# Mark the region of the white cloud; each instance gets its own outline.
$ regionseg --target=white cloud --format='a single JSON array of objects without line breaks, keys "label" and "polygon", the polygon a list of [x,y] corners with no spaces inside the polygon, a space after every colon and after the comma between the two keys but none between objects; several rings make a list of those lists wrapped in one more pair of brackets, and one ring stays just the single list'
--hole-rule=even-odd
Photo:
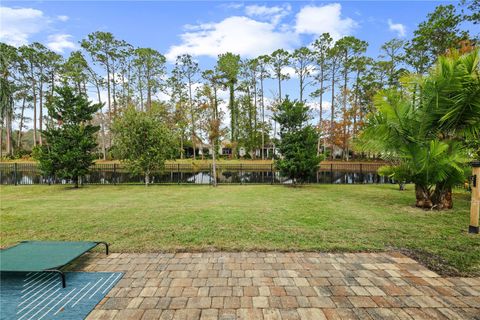
[{"label": "white cloud", "polygon": [[[289,78],[293,79],[297,79],[299,77],[294,68],[290,66],[287,66],[282,68],[282,73],[289,76]],[[318,72],[318,70],[312,65],[308,68],[309,72],[309,77],[311,77],[315,76]]]},{"label": "white cloud", "polygon": [[49,19],[45,17],[42,11],[30,8],[20,8],[0,7],[0,41],[16,46],[27,44],[30,36],[40,32],[46,28],[49,23]]},{"label": "white cloud", "polygon": [[296,78],[298,77],[296,73],[294,68],[290,66],[286,66],[282,68],[282,73],[290,78]]},{"label": "white cloud", "polygon": [[356,21],[348,17],[342,18],[341,11],[341,5],[338,3],[334,3],[323,6],[305,6],[297,13],[295,29],[297,33],[301,33],[319,35],[326,32],[330,33],[333,39],[336,40],[346,35],[350,35],[358,25]]},{"label": "white cloud", "polygon": [[291,10],[291,6],[287,3],[286,5],[269,7],[268,6],[250,5],[245,7],[245,14],[248,16],[259,19],[264,20],[270,21],[272,24],[277,25],[280,21],[283,18],[289,14]]},{"label": "white cloud", "polygon": [[65,22],[69,20],[69,17],[65,15],[61,15],[57,16],[57,19],[63,22]]},{"label": "white cloud", "polygon": [[234,10],[242,8],[244,5],[241,3],[232,2],[232,3],[221,4],[219,7],[222,8],[230,9],[234,9]]},{"label": "white cloud", "polygon": [[77,44],[70,40],[72,36],[68,34],[55,34],[53,35],[49,35],[48,38],[47,47],[54,51],[58,53],[64,53],[65,49],[73,50],[77,48]]},{"label": "white cloud", "polygon": [[215,57],[219,54],[230,52],[247,57],[252,57],[269,53],[279,48],[289,49],[298,44],[298,36],[294,32],[283,30],[277,30],[274,24],[270,22],[257,21],[248,17],[240,16],[233,16],[216,23],[207,23],[194,26],[189,25],[186,31],[180,37],[183,43],[171,47],[166,55],[171,62],[179,55],[188,53],[194,56],[202,56],[200,55]]},{"label": "white cloud", "polygon": [[390,19],[388,19],[389,30],[395,32],[396,32],[398,37],[404,37],[406,33],[406,26],[400,23],[392,23],[394,22]]}]

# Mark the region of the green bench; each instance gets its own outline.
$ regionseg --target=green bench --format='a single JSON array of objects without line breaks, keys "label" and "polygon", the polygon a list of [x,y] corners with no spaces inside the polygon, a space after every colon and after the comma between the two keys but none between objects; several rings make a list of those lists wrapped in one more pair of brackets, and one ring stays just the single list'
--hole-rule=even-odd
[{"label": "green bench", "polygon": [[16,245],[2,250],[0,250],[0,272],[51,272],[60,274],[63,288],[66,286],[65,275],[60,269],[86,252],[100,244],[105,245],[107,256],[109,249],[107,242],[74,242],[52,241],[23,241]]}]

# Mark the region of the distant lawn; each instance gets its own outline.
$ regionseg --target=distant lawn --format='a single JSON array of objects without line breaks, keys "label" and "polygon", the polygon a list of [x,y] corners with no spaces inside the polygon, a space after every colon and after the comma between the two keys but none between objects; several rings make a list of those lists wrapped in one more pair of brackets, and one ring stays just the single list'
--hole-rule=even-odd
[{"label": "distant lawn", "polygon": [[63,186],[0,186],[0,245],[6,246],[28,239],[83,240],[104,240],[110,242],[113,252],[146,252],[180,250],[300,250],[345,251],[386,250],[393,248],[407,249],[431,267],[449,272],[456,270],[471,274],[480,272],[480,236],[467,234],[469,219],[469,194],[461,190],[455,193],[455,210],[443,212],[422,211],[411,206],[414,201],[412,187],[401,193],[395,185],[321,185],[296,188],[280,186],[221,186],[217,188],[206,186],[87,186],[77,191]]}]

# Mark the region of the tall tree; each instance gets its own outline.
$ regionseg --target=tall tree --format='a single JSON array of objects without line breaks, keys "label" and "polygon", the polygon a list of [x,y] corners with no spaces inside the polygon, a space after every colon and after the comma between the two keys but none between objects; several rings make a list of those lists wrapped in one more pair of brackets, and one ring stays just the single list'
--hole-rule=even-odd
[{"label": "tall tree", "polygon": [[35,46],[32,44],[27,46],[21,46],[19,49],[22,58],[26,63],[26,71],[27,81],[29,82],[30,88],[33,104],[33,145],[36,146],[38,141],[37,130],[37,110],[38,90],[39,64],[39,55]]},{"label": "tall tree", "polygon": [[[272,105],[272,109],[273,115],[272,119],[273,123],[273,135],[272,140],[275,141],[277,134],[277,123],[275,120],[275,116],[278,105],[282,103],[282,81],[289,79],[289,74],[285,73],[284,68],[289,65],[290,61],[290,55],[286,50],[278,49],[270,55],[269,61],[272,71],[273,77],[277,79],[278,87],[278,95],[277,102]],[[276,151],[276,147],[274,142],[273,149],[273,155],[275,156]]]},{"label": "tall tree", "polygon": [[426,54],[428,58],[423,62],[427,65],[419,67],[419,65],[411,64],[423,74],[430,65],[435,62],[437,56],[445,54],[450,49],[457,48],[461,40],[469,39],[468,32],[459,29],[462,19],[462,15],[456,12],[456,8],[452,5],[438,5],[433,12],[427,15],[427,20],[419,24],[418,28],[414,32],[414,36],[408,46],[407,55],[413,54],[420,55],[419,57],[411,57],[415,61],[422,60],[421,54]]},{"label": "tall tree", "polygon": [[388,66],[388,86],[399,86],[399,76],[400,78],[399,70],[399,66],[404,58],[402,51],[406,43],[405,41],[398,39],[394,38],[394,39],[388,41],[381,46],[381,52],[380,59],[386,59]]},{"label": "tall tree", "polygon": [[[162,78],[165,74],[165,68],[166,58],[156,50],[149,48],[137,48],[135,51],[135,55],[134,64],[138,71],[139,90],[142,91],[144,87],[147,93],[146,102],[146,110],[150,110],[152,101],[152,95],[160,91],[162,86]],[[142,109],[143,107],[143,100],[142,102]]]},{"label": "tall tree", "polygon": [[212,184],[215,188],[217,185],[217,171],[216,160],[219,144],[219,140],[222,134],[221,125],[221,114],[218,109],[218,100],[217,93],[218,79],[215,74],[215,70],[207,70],[203,72],[203,77],[209,82],[198,89],[200,108],[203,116],[200,123],[207,135],[207,137],[211,147],[212,165]]},{"label": "tall tree", "polygon": [[328,33],[323,33],[319,38],[315,40],[313,44],[314,50],[314,55],[316,67],[317,72],[315,76],[315,81],[318,83],[319,87],[318,89],[314,91],[313,96],[317,96],[319,99],[319,111],[318,132],[319,130],[317,145],[317,153],[320,154],[321,146],[321,142],[323,127],[322,129],[323,113],[323,96],[328,86],[324,84],[328,79],[328,71],[329,65],[328,54],[330,49],[332,45],[333,40]]},{"label": "tall tree", "polygon": [[298,76],[299,82],[299,101],[303,103],[305,102],[303,98],[304,91],[311,82],[308,81],[308,78],[311,76],[313,69],[314,56],[312,51],[306,47],[300,47],[302,48],[295,49],[291,56],[291,60],[292,66],[295,72]]},{"label": "tall tree", "polygon": [[[63,78],[74,87],[77,94],[84,93],[82,94],[87,94],[87,87],[94,86],[97,96],[97,102],[103,106],[101,90],[104,86],[104,82],[100,76],[94,71],[88,63],[83,55],[80,51],[73,51],[63,66]],[[100,126],[101,143],[102,157],[105,161],[107,157],[107,145],[106,120],[101,108],[100,108],[95,119],[99,120]]]},{"label": "tall tree", "polygon": [[[353,68],[353,64],[360,54],[362,54],[366,51],[368,44],[367,42],[358,39],[352,36],[346,36],[337,41],[335,45],[338,51],[341,56],[343,83],[342,98],[343,96],[342,106],[344,118],[347,114],[347,99],[348,93],[347,89],[349,78],[350,73]],[[348,143],[347,139],[348,135],[348,121],[344,121],[343,130],[343,135],[344,139],[343,144],[346,149],[343,150],[344,159],[348,160],[349,156]]]},{"label": "tall tree", "polygon": [[238,80],[238,76],[240,71],[240,56],[229,52],[218,56],[217,67],[216,67],[221,77],[222,77],[224,86],[228,88],[229,92],[229,108],[231,120],[230,127],[231,140],[233,144],[237,141],[238,137],[238,132],[237,128],[238,120],[238,112],[237,107],[235,101],[235,91]]},{"label": "tall tree", "polygon": [[460,5],[464,7],[469,11],[467,12],[464,11],[466,10],[462,10],[463,16],[463,18],[467,20],[472,22],[474,24],[480,24],[480,0],[460,0]]},{"label": "tall tree", "polygon": [[[87,70],[88,66],[87,62],[80,51],[73,51],[68,58],[65,63],[63,67],[63,75],[65,79],[71,87],[75,88],[76,94],[80,94],[82,93],[87,94],[86,89],[87,88],[86,84],[89,78]],[[98,96],[99,101],[101,96]]]},{"label": "tall tree", "polygon": [[[6,129],[6,151],[7,155],[11,156],[13,152],[12,133],[12,124],[14,113],[14,99],[15,85],[13,79],[13,69],[18,59],[17,56],[17,52],[16,48],[0,42],[0,111],[1,129],[0,134],[3,140],[3,130]],[[0,149],[4,148],[1,140],[0,139]],[[0,159],[3,155],[1,149],[0,151]]]},{"label": "tall tree", "polygon": [[271,66],[274,76],[277,80],[278,86],[278,102],[281,103],[282,99],[282,84],[281,86],[283,80],[286,80],[290,77],[284,72],[284,68],[288,66],[290,62],[291,56],[287,51],[282,49],[277,49],[279,50],[274,51],[270,56],[269,62]]},{"label": "tall tree", "polygon": [[258,73],[260,88],[259,92],[260,96],[261,114],[261,142],[262,146],[261,153],[262,160],[266,159],[265,158],[265,130],[266,126],[265,117],[265,104],[264,83],[265,79],[269,78],[270,76],[269,72],[267,67],[269,63],[269,55],[262,55],[257,58],[258,68]]},{"label": "tall tree", "polygon": [[185,83],[182,82],[179,74],[177,73],[180,71],[174,68],[172,71],[172,76],[167,79],[166,83],[166,87],[168,91],[170,99],[170,104],[172,105],[173,113],[174,130],[176,131],[176,135],[180,140],[180,158],[183,159],[184,155],[184,142],[186,138],[186,132],[189,124],[188,117],[190,111],[188,101],[188,95]]},{"label": "tall tree", "polygon": [[93,61],[100,64],[105,70],[107,79],[106,83],[107,87],[107,104],[109,117],[113,116],[111,100],[112,96],[111,92],[111,88],[112,66],[114,62],[116,53],[116,40],[112,33],[106,32],[97,31],[88,35],[86,39],[82,40],[81,45],[83,49],[87,51],[90,55]]},{"label": "tall tree", "polygon": [[177,57],[175,65],[176,74],[180,79],[180,81],[185,81],[188,91],[188,96],[190,112],[191,132],[191,138],[193,153],[193,159],[197,158],[196,157],[196,126],[196,122],[195,107],[193,101],[193,94],[192,96],[193,85],[200,70],[198,63],[193,60],[192,56],[186,54]]},{"label": "tall tree", "polygon": [[[335,85],[339,75],[339,71],[341,66],[341,61],[342,61],[340,53],[340,48],[336,43],[332,47],[328,49],[327,53],[328,59],[330,63],[330,72],[329,77],[331,81],[331,87],[330,85],[331,94],[330,127],[330,131],[329,133],[330,137],[331,142],[335,134],[335,108],[336,104],[335,95]],[[330,158],[333,159],[334,154],[334,148],[333,143],[330,147]]]}]

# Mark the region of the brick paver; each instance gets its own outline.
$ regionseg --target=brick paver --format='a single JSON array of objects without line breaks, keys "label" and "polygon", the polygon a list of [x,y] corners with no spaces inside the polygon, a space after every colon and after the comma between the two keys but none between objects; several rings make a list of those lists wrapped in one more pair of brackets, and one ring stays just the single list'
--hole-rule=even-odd
[{"label": "brick paver", "polygon": [[71,268],[86,271],[124,271],[124,276],[87,318],[91,320],[106,319],[208,319],[234,320],[242,319],[394,319],[480,319],[480,278],[443,278],[409,258],[399,253],[346,253],[342,254],[301,252],[289,253],[267,252],[210,252],[206,253],[121,254],[115,253],[108,256],[96,253],[86,254]]}]

